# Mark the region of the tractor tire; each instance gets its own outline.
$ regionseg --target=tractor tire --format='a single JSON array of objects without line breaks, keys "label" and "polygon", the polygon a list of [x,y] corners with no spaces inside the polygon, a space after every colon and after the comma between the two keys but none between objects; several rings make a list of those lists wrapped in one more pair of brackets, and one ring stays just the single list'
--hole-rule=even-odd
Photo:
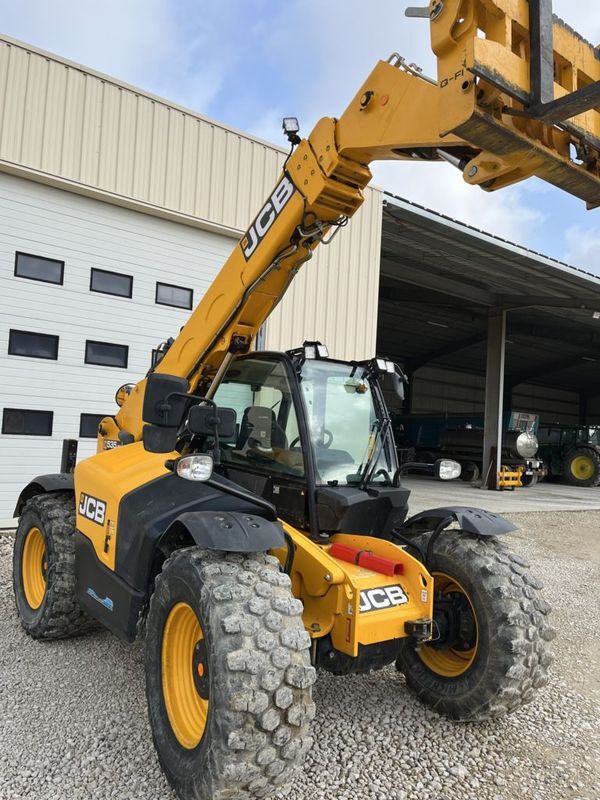
[{"label": "tractor tire", "polygon": [[566,454],[564,461],[563,475],[567,483],[574,486],[593,487],[600,485],[600,452],[594,448],[588,447],[580,447],[573,449]]},{"label": "tractor tire", "polygon": [[[482,721],[512,712],[533,699],[536,690],[547,683],[549,666],[554,659],[547,646],[556,634],[548,621],[550,608],[541,595],[542,584],[530,574],[527,563],[494,538],[472,538],[459,531],[449,531],[442,534],[436,543],[430,570],[435,580],[434,618],[441,641],[424,644],[419,649],[411,639],[403,639],[396,667],[404,673],[408,685],[424,704],[455,720]],[[425,546],[429,533],[417,537]]]},{"label": "tractor tire", "polygon": [[159,761],[171,785],[182,800],[217,800],[268,797],[290,781],[312,744],[308,729],[316,711],[310,691],[317,675],[310,662],[310,638],[302,625],[302,603],[292,596],[289,577],[280,571],[276,558],[261,553],[248,555],[219,553],[192,547],[177,551],[165,562],[150,603],[146,640],[146,691],[151,727]]},{"label": "tractor tire", "polygon": [[461,473],[460,477],[462,481],[470,483],[477,481],[480,477],[480,469],[478,465],[474,462],[466,462],[463,467]]},{"label": "tractor tire", "polygon": [[75,508],[73,495],[69,492],[57,492],[34,496],[26,503],[19,521],[13,550],[13,585],[17,610],[22,627],[33,639],[58,639],[71,637],[87,632],[98,624],[81,609],[77,600],[75,584],[75,556],[73,535],[75,531]]}]

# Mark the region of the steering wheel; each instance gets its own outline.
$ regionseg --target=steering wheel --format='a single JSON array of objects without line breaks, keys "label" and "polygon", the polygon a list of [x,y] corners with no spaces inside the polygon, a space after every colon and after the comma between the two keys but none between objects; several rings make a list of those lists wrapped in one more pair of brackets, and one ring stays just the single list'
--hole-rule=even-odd
[{"label": "steering wheel", "polygon": [[389,473],[386,469],[382,468],[381,468],[372,476],[372,480],[380,476],[383,476],[390,484],[394,485],[394,482],[391,477]]},{"label": "steering wheel", "polygon": [[[328,449],[331,445],[333,441],[333,435],[331,431],[327,429],[324,429],[323,432],[324,437],[327,437],[327,441],[324,440],[322,445],[324,449]],[[297,435],[290,444],[288,448],[293,449],[300,441],[301,436]]]}]

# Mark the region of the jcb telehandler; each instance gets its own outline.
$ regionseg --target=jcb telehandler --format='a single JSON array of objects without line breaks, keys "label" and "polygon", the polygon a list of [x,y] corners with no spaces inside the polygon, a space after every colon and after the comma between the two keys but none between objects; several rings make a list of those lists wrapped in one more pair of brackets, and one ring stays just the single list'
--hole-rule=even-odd
[{"label": "jcb telehandler", "polygon": [[[23,627],[33,638],[59,638],[81,633],[97,620],[128,642],[145,632],[148,708],[158,759],[180,798],[264,798],[289,781],[311,745],[309,731],[315,708],[310,695],[317,667],[342,675],[395,663],[422,702],[456,720],[483,720],[515,710],[545,684],[550,661],[548,607],[524,560],[510,552],[502,540],[512,525],[496,515],[469,508],[438,508],[407,519],[408,491],[402,487],[381,385],[390,380],[399,392],[403,375],[385,358],[349,363],[329,358],[324,345],[313,341],[287,353],[251,352],[252,340],[302,264],[356,212],[371,176],[368,166],[373,159],[444,159],[459,167],[467,181],[490,192],[535,174],[596,206],[600,201],[598,116],[600,63],[594,48],[552,16],[550,0],[433,0],[427,9],[411,9],[408,15],[429,17],[439,80],[427,79],[397,56],[378,63],[340,119],[322,118],[308,139],[300,139],[294,118],[283,123],[292,148],[274,190],[176,339],[162,346],[160,360],[143,381],[118,393],[119,412],[99,425],[98,454],[79,463],[73,475],[42,475],[22,491],[13,565],[16,602]],[[452,462],[438,468],[452,474]]]}]

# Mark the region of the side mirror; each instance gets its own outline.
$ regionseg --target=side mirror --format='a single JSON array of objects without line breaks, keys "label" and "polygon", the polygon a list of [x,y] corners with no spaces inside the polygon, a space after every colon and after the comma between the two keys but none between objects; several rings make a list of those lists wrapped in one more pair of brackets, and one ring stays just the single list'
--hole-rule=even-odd
[{"label": "side mirror", "polygon": [[237,416],[235,410],[230,408],[220,408],[210,405],[195,405],[190,408],[187,423],[187,427],[191,433],[201,435],[210,435],[216,432],[226,440],[234,436],[236,432],[236,422]]},{"label": "side mirror", "polygon": [[144,425],[142,432],[142,440],[144,448],[147,452],[158,453],[170,453],[175,449],[177,441],[177,428],[160,427],[155,425]]},{"label": "side mirror", "polygon": [[449,459],[438,459],[434,465],[434,474],[436,478],[443,481],[456,479],[460,477],[462,470],[460,463]]},{"label": "side mirror", "polygon": [[390,374],[392,389],[399,399],[399,400],[403,401],[405,399],[404,382],[400,376],[395,372]]},{"label": "side mirror", "polygon": [[128,383],[121,386],[117,391],[115,395],[115,403],[120,407],[122,407],[126,400],[132,392],[136,385],[132,383]]},{"label": "side mirror", "polygon": [[145,390],[142,416],[144,422],[161,427],[178,428],[182,421],[189,398],[186,396],[188,391],[188,381],[183,378],[166,374],[152,373],[147,378]]}]

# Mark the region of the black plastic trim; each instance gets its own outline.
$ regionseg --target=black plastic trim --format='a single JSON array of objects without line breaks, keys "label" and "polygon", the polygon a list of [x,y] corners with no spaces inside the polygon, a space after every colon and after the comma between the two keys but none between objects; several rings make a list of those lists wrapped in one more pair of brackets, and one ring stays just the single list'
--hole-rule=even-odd
[{"label": "black plastic trim", "polygon": [[116,545],[116,572],[130,585],[141,591],[146,591],[152,578],[152,573],[161,542],[172,525],[182,514],[202,512],[236,512],[274,521],[277,516],[274,507],[250,493],[240,498],[241,487],[221,476],[214,474],[209,482],[190,481],[169,472],[133,490],[121,499],[118,515]]},{"label": "black plastic trim", "polygon": [[285,538],[281,524],[275,521],[266,520],[256,515],[241,512],[197,511],[182,514],[176,518],[167,531],[167,536],[177,527],[182,526],[192,537],[197,545],[213,550],[244,553],[253,552],[265,552],[271,549],[285,547]]},{"label": "black plastic trim", "polygon": [[74,477],[72,473],[58,473],[39,476],[34,479],[21,491],[15,509],[14,514],[15,518],[21,515],[24,505],[31,497],[48,492],[59,491],[74,491]]},{"label": "black plastic trim", "polygon": [[77,598],[82,608],[123,640],[131,643],[137,638],[138,624],[146,598],[146,593],[134,589],[115,573],[100,562],[97,557],[91,541],[77,530],[74,535],[75,545],[75,565]]},{"label": "black plastic trim", "polygon": [[457,522],[463,532],[468,534],[485,537],[501,535],[517,530],[517,526],[500,515],[482,509],[470,507],[443,507],[424,511],[409,518],[397,530],[402,533],[419,532],[435,529],[441,522],[448,518]]}]

